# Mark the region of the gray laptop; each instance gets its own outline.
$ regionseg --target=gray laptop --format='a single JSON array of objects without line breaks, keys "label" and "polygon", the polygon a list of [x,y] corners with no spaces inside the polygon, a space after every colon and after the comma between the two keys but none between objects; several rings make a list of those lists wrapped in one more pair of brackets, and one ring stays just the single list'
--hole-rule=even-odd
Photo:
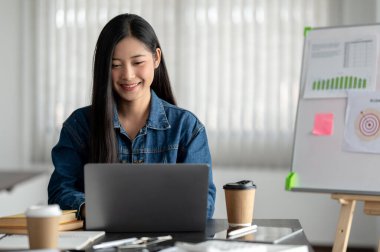
[{"label": "gray laptop", "polygon": [[84,168],[85,186],[86,220],[86,230],[104,230],[108,232],[167,232],[190,231],[204,231],[207,215],[208,175],[208,164],[123,164],[86,164]]}]

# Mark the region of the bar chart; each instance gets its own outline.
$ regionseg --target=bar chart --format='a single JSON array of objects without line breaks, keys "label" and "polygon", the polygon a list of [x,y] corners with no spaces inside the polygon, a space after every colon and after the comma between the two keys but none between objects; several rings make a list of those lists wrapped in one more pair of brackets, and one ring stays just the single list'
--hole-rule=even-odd
[{"label": "bar chart", "polygon": [[337,77],[325,79],[320,79],[313,81],[312,88],[313,91],[322,91],[341,90],[345,90],[358,89],[363,90],[367,89],[367,86],[368,82],[366,78],[362,78],[353,76],[339,76]]}]

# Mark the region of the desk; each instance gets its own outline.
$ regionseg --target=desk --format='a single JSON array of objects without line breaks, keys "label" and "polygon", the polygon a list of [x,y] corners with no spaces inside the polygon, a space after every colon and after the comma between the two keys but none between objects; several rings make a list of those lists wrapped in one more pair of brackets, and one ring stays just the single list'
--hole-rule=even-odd
[{"label": "desk", "polygon": [[[212,219],[207,221],[206,229],[205,232],[191,232],[169,233],[107,233],[106,236],[98,240],[97,243],[131,237],[155,236],[172,235],[174,240],[161,243],[164,245],[174,245],[174,241],[179,241],[195,243],[201,242],[206,240],[213,236],[215,233],[226,229],[228,226],[227,220],[223,219]],[[300,222],[296,219],[255,219],[254,224],[261,226],[284,227],[301,228]],[[308,245],[310,252],[314,251],[311,246],[306,237],[304,232],[302,232],[289,238],[278,244],[297,245]],[[94,251],[90,247],[85,251]]]}]

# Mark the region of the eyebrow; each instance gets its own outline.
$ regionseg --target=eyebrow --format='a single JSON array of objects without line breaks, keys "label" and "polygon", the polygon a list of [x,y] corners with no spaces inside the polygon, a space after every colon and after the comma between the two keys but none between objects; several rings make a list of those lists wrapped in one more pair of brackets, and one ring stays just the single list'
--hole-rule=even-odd
[{"label": "eyebrow", "polygon": [[[140,57],[143,57],[147,55],[143,54],[138,54],[136,55],[135,55],[129,58],[131,58],[132,59]],[[112,60],[122,60],[122,59],[114,57],[113,56]]]}]

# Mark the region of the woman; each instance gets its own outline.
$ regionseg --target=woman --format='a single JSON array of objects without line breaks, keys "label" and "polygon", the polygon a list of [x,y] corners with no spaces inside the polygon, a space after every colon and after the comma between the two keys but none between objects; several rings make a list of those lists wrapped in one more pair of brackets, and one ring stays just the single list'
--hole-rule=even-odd
[{"label": "woman", "polygon": [[50,180],[48,187],[49,204],[58,203],[62,209],[77,209],[80,217],[85,218],[83,166],[87,163],[112,163],[116,162],[137,163],[209,163],[208,219],[213,215],[216,190],[212,179],[211,160],[205,128],[199,120],[190,112],[177,107],[172,91],[162,51],[157,36],[149,23],[139,16],[132,14],[122,14],[109,21],[100,33],[95,49],[94,64],[92,102],[91,106],[78,109],[64,122],[58,143],[52,150],[52,158],[55,168]]}]

